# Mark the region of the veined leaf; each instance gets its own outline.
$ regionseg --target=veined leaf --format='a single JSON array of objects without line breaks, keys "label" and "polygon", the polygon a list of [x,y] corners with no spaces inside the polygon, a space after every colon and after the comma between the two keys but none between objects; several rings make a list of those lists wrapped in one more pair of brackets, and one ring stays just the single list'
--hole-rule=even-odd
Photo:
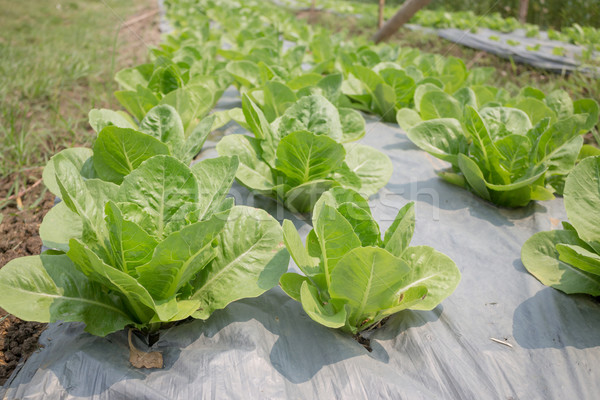
[{"label": "veined leaf", "polygon": [[480,110],[480,115],[486,126],[491,137],[494,138],[499,138],[506,135],[503,133],[507,130],[510,134],[525,135],[528,130],[532,128],[532,124],[527,114],[519,109],[506,107],[487,107]]},{"label": "veined leaf", "polygon": [[142,323],[149,321],[154,313],[155,305],[152,298],[145,288],[132,277],[126,273],[108,265],[95,254],[92,250],[76,239],[71,239],[69,243],[69,251],[67,255],[73,262],[76,268],[91,280],[109,288],[114,291],[126,301],[126,305],[133,317],[135,322]]},{"label": "veined leaf", "polygon": [[196,219],[201,221],[204,217],[208,216],[218,208],[225,197],[229,192],[239,166],[239,160],[237,156],[229,157],[224,156],[211,159],[206,159],[195,164],[190,168],[197,179],[199,187],[199,200],[194,210]]},{"label": "veined leaf", "polygon": [[384,248],[396,257],[401,257],[408,247],[414,233],[415,221],[415,216],[414,203],[410,202],[400,209],[394,221],[385,233],[383,242]]},{"label": "veined leaf", "polygon": [[420,123],[408,130],[408,138],[421,149],[438,158],[451,163],[454,166],[458,166],[458,154],[466,153],[468,148],[468,141],[464,134],[460,123],[454,119],[437,119]]},{"label": "veined leaf", "polygon": [[462,119],[462,111],[459,102],[448,94],[441,91],[429,91],[423,95],[420,101],[420,115],[423,120],[429,120],[439,118],[449,118]]},{"label": "veined leaf", "polygon": [[280,280],[280,285],[283,291],[296,301],[301,302],[301,289],[304,282],[307,281],[308,283],[308,277],[304,276],[294,273],[288,273],[283,274]]},{"label": "veined leaf", "polygon": [[94,168],[101,179],[120,184],[123,180],[123,178],[136,168],[144,161],[156,155],[169,154],[169,149],[166,144],[155,138],[144,133],[133,130],[109,126],[102,130],[98,135],[93,148],[94,152],[93,157]]},{"label": "veined leaf", "polygon": [[408,108],[402,108],[397,111],[396,118],[397,122],[401,129],[407,132],[412,128],[422,122],[420,115],[415,110]]},{"label": "veined leaf", "polygon": [[326,204],[324,204],[313,212],[313,224],[321,251],[327,281],[329,286],[331,275],[342,256],[357,247],[361,246],[360,240],[354,231],[351,224],[335,209]]},{"label": "veined leaf", "polygon": [[346,153],[345,161],[350,171],[360,178],[360,193],[366,196],[370,196],[376,193],[387,184],[392,175],[393,167],[391,161],[387,155],[369,146],[354,143],[345,145]]},{"label": "veined leaf", "polygon": [[147,112],[159,103],[158,99],[151,90],[138,84],[135,90],[118,91],[113,94],[125,109],[139,121],[143,119]]},{"label": "veined leaf", "polygon": [[165,300],[175,295],[182,286],[186,284],[203,268],[216,257],[216,239],[225,226],[227,215],[216,214],[208,220],[189,225],[169,236],[157,245],[151,260],[147,263],[138,267],[136,271],[139,276],[138,280],[148,291],[154,299]]},{"label": "veined leaf", "polygon": [[175,152],[176,155],[179,154],[178,158],[186,165],[192,162],[192,161],[200,152],[208,136],[214,128],[216,117],[215,115],[211,115],[202,119],[192,130],[183,144],[183,148]]},{"label": "veined leaf", "polygon": [[562,90],[555,90],[545,97],[545,101],[548,106],[555,112],[559,120],[570,117],[574,114],[574,108],[573,103],[569,95],[566,91]]},{"label": "veined leaf", "polygon": [[50,249],[59,250],[64,252],[68,252],[68,243],[71,238],[82,238],[83,234],[83,225],[81,217],[77,214],[69,209],[64,202],[60,202],[51,208],[45,216],[40,226],[40,235],[43,245]]},{"label": "veined leaf", "polygon": [[49,255],[43,254],[39,256],[31,256],[15,259],[6,264],[0,271],[0,302],[6,311],[24,320],[41,322],[74,321],[83,321],[86,325],[85,330],[92,334],[102,336],[117,331],[134,322],[134,318],[125,311],[122,303],[118,297],[108,295],[99,285],[74,268],[72,261],[65,255]]},{"label": "veined leaf", "polygon": [[319,180],[314,180],[285,190],[284,201],[287,208],[294,212],[305,213],[310,212],[323,193],[339,185],[336,181],[329,179],[323,179]]},{"label": "veined leaf", "polygon": [[283,223],[283,238],[287,249],[298,267],[307,276],[313,276],[321,272],[319,265],[319,259],[309,256],[294,225],[291,221],[286,219]]},{"label": "veined leaf", "polygon": [[408,248],[401,258],[409,264],[410,272],[402,280],[402,284],[398,292],[403,293],[411,288],[422,286],[427,287],[427,295],[423,300],[411,306],[411,309],[422,310],[430,310],[434,308],[439,304],[455,290],[460,280],[460,273],[455,263],[447,256],[427,246],[417,246]]},{"label": "veined leaf", "polygon": [[355,110],[347,108],[338,108],[340,120],[342,127],[342,137],[341,142],[344,143],[355,141],[361,138],[365,135],[365,121],[361,114]]},{"label": "veined leaf", "polygon": [[564,200],[565,206],[569,220],[576,230],[579,236],[585,241],[590,243],[599,254],[600,252],[600,218],[598,212],[598,207],[600,204],[600,157],[593,157],[582,160],[578,166],[571,172],[567,180],[564,192]]},{"label": "veined leaf", "polygon": [[140,131],[152,136],[168,146],[171,154],[182,161],[186,149],[184,149],[185,134],[182,120],[176,110],[168,104],[162,104],[151,109],[140,123],[139,130]]},{"label": "veined leaf", "polygon": [[402,282],[401,278],[408,274],[410,270],[406,262],[382,249],[374,247],[360,247],[352,250],[339,260],[337,267],[332,271],[330,291],[332,298],[347,302],[350,310],[349,321],[350,325],[355,326],[359,325],[362,320],[372,318],[379,310],[390,307],[397,298],[397,292]]},{"label": "veined leaf", "polygon": [[314,95],[301,98],[293,105],[286,110],[279,124],[279,134],[282,138],[291,133],[298,131],[307,131],[317,135],[325,135],[336,141],[342,140],[343,134],[339,114],[335,106],[322,96],[318,95]]},{"label": "veined leaf", "polygon": [[293,182],[297,184],[301,184],[309,181],[321,179],[327,176],[334,170],[340,166],[346,154],[343,146],[327,136],[318,136],[306,131],[298,131],[287,135],[281,141],[277,149],[277,159],[276,161],[277,169],[282,172]]},{"label": "veined leaf", "polygon": [[[61,197],[61,192],[56,180],[56,173],[55,166],[59,164],[54,162],[59,159],[58,163],[70,162],[73,165],[74,169],[83,173],[84,167],[91,160],[93,152],[90,148],[74,147],[63,150],[51,158],[45,167],[42,175],[44,184],[54,196]],[[95,176],[85,176],[92,179]],[[93,168],[90,169],[95,173]]]},{"label": "veined leaf", "polygon": [[551,286],[568,294],[575,293],[586,293],[595,296],[600,295],[600,276],[588,273],[560,260],[558,252],[556,248],[557,244],[579,245],[581,241],[576,232],[568,230],[557,230],[553,231],[541,232],[535,234],[524,243],[521,253],[521,257],[523,264],[527,270],[545,285]]},{"label": "veined leaf", "polygon": [[488,129],[485,122],[474,108],[467,106],[465,110],[465,125],[472,139],[470,155],[474,157],[478,161],[481,166],[485,168],[486,172],[491,172],[497,158],[496,150]]},{"label": "veined leaf", "polygon": [[[282,274],[286,271],[289,260],[289,255],[283,244],[282,232],[280,224],[264,211],[247,207],[236,206],[232,208],[226,223],[218,238],[219,244],[216,257],[209,265],[202,270],[191,284],[193,288],[191,299],[200,301],[200,309],[192,316],[202,319],[208,318],[212,311],[223,308],[228,304],[241,298],[256,297],[275,286]],[[244,236],[240,236],[239,232],[244,232]]]},{"label": "veined leaf", "polygon": [[189,168],[172,157],[162,155],[153,157],[147,160],[125,178],[122,184],[119,188],[118,199],[123,202],[133,203],[140,207],[144,214],[150,214],[155,231],[151,233],[161,240],[163,238],[165,227],[171,218],[183,204],[190,202],[195,203],[198,199],[198,183]]},{"label": "veined leaf", "polygon": [[458,159],[458,165],[460,169],[469,185],[476,194],[486,200],[490,201],[491,199],[489,192],[488,193],[486,182],[482,172],[476,163],[472,160],[463,154],[459,154]]},{"label": "veined leaf", "polygon": [[240,164],[236,174],[236,179],[243,185],[249,188],[263,192],[270,193],[273,189],[275,185],[269,165],[262,161],[260,157],[261,152],[260,145],[256,139],[243,135],[227,135],[217,145],[217,150],[220,156],[238,156]]},{"label": "veined leaf", "polygon": [[342,203],[336,210],[350,223],[361,242],[362,246],[367,246],[378,245],[381,240],[381,236],[378,224],[374,221],[370,211],[365,211],[365,209],[352,203]]},{"label": "veined leaf", "polygon": [[107,126],[115,126],[121,128],[137,129],[138,127],[131,118],[130,116],[123,112],[118,112],[106,109],[92,109],[89,113],[89,123],[96,133],[98,133]]},{"label": "veined leaf", "polygon": [[559,260],[569,264],[583,271],[596,275],[600,275],[600,255],[588,250],[582,246],[567,244],[557,244],[556,249],[559,254]]},{"label": "veined leaf", "polygon": [[320,299],[317,288],[308,282],[303,282],[300,290],[302,307],[309,317],[320,324],[330,328],[340,328],[345,325],[347,318],[347,313],[345,308],[342,308],[338,311],[334,309],[331,305],[324,305]]},{"label": "veined leaf", "polygon": [[111,254],[117,268],[130,275],[136,276],[135,268],[145,263],[150,260],[157,245],[157,241],[138,225],[130,221],[124,220],[121,212],[117,205],[110,200],[106,205],[105,213],[108,229]]}]

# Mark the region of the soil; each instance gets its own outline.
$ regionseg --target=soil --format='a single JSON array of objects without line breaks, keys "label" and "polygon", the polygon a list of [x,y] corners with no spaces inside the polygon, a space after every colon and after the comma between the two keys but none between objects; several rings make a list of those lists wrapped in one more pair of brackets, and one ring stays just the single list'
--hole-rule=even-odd
[{"label": "soil", "polygon": [[[3,266],[11,260],[19,257],[39,254],[42,244],[38,231],[43,217],[52,206],[54,202],[54,196],[49,192],[44,190],[43,184],[35,187],[20,198],[23,206],[21,211],[17,205],[16,201],[9,203],[2,211],[3,220],[0,224],[0,266]],[[25,359],[38,348],[38,339],[46,324],[23,321],[7,313],[0,307],[0,319],[4,319],[0,324],[0,385],[3,385],[19,362]],[[0,180],[0,198],[6,198],[12,184],[10,177]],[[31,188],[37,181],[35,175],[29,179],[28,184]]]},{"label": "soil", "polygon": [[[39,254],[42,244],[38,231],[43,218],[54,203],[54,195],[47,191],[40,180],[42,168],[30,170],[28,177],[9,176],[0,179],[0,212],[2,216],[0,223],[0,268],[15,258]],[[39,348],[38,339],[47,324],[23,321],[7,313],[0,307],[0,386],[5,383],[19,363],[24,361]],[[149,46],[160,42],[160,33],[158,27],[158,14],[155,7],[145,7],[125,21],[119,36],[119,54],[117,65],[124,67],[136,65],[144,61]],[[11,189],[16,178],[25,179],[26,185],[21,187],[22,196],[17,197]],[[115,104],[104,104],[96,105],[112,108],[119,108],[115,100]],[[53,148],[50,143],[48,148],[56,151],[61,150]],[[60,113],[70,113],[66,109]]]},{"label": "soil", "polygon": [[376,324],[370,327],[364,331],[356,334],[353,337],[356,341],[364,347],[368,352],[372,352],[373,350],[371,346],[371,341],[370,337],[363,336],[364,334],[368,334],[373,331],[379,329],[385,325],[388,321],[390,317],[386,317],[380,321]]},{"label": "soil", "polygon": [[368,352],[372,352],[371,341],[369,338],[364,337],[359,334],[355,334],[357,335],[354,335],[354,339],[365,348]]}]

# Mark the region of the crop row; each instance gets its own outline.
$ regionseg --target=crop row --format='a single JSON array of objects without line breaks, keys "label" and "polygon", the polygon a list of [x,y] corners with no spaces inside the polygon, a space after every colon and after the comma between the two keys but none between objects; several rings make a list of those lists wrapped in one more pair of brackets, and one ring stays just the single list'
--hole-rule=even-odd
[{"label": "crop row", "polygon": [[[428,54],[415,50],[350,42],[319,28],[312,29],[278,7],[266,9],[260,1],[249,0],[228,2],[177,0],[166,3],[176,32],[150,52],[152,62],[118,72],[116,78],[122,89],[114,94],[127,111],[91,110],[89,123],[98,134],[92,148],[70,148],[55,155],[44,169],[44,184],[62,201],[46,215],[39,232],[48,250],[38,256],[15,259],[0,270],[0,306],[23,319],[45,322],[83,321],[88,332],[102,336],[129,326],[149,335],[170,324],[190,317],[204,319],[237,299],[259,296],[279,283],[289,296],[301,302],[304,310],[315,322],[355,334],[378,325],[381,320],[403,309],[431,310],[455,290],[461,273],[451,259],[428,246],[410,246],[415,224],[413,203],[405,205],[383,237],[366,199],[388,183],[393,169],[388,156],[370,147],[353,143],[365,134],[365,120],[357,110],[378,114],[388,122],[398,121],[418,146],[452,164],[441,176],[485,199],[505,206],[518,206],[552,197],[554,192],[569,194],[572,186],[567,175],[575,165],[582,146],[582,135],[598,121],[598,105],[592,100],[573,100],[564,92],[545,93],[527,87],[517,97],[485,84],[492,69],[467,69],[461,60]],[[281,225],[263,210],[237,205],[228,195],[234,179],[254,192],[274,199],[295,212],[312,212],[313,227],[304,244],[290,220]],[[226,135],[217,145],[219,157],[192,163],[210,133],[233,119],[254,135]],[[242,96],[242,108],[209,113],[227,88],[233,84]],[[574,221],[584,250],[598,249],[592,237]],[[286,273],[290,254],[303,274]],[[576,168],[587,168],[599,158],[589,158]],[[597,185],[590,190],[589,201],[597,201]]]},{"label": "crop row", "polygon": [[[524,30],[526,37],[536,38],[540,36],[540,29],[538,25],[520,22],[513,17],[504,18],[498,13],[491,13],[484,15],[477,15],[471,11],[452,11],[423,9],[417,12],[410,22],[426,27],[439,29],[452,28],[470,31],[476,33],[480,27],[507,33],[520,29]],[[587,48],[585,52],[600,51],[600,29],[590,26],[582,26],[575,23],[571,26],[564,27],[560,30],[548,29],[547,34],[549,39],[583,46]],[[371,16],[374,22],[378,12],[377,5],[350,1],[320,0],[316,3],[319,8],[330,10],[343,14],[362,16]],[[296,7],[300,6],[307,7],[311,6],[311,1],[305,0],[281,0],[290,7]],[[384,12],[385,18],[391,18],[396,10],[394,7],[385,7]]]}]

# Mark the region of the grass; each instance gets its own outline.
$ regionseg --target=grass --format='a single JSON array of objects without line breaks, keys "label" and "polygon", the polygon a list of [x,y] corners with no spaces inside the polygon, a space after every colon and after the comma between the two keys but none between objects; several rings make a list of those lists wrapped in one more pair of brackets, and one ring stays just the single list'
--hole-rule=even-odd
[{"label": "grass", "polygon": [[[155,7],[155,3],[147,0],[102,0],[70,1],[42,0],[19,2],[0,0],[0,27],[0,119],[0,175],[11,183],[10,189],[1,191],[0,196],[9,196],[20,191],[32,175],[39,176],[40,168],[52,154],[68,146],[89,144],[92,136],[87,123],[87,113],[93,107],[118,107],[111,93],[117,88],[112,78],[118,68],[143,62],[147,51],[146,39],[123,25],[133,15]],[[144,22],[149,25],[153,21],[149,19]]]}]

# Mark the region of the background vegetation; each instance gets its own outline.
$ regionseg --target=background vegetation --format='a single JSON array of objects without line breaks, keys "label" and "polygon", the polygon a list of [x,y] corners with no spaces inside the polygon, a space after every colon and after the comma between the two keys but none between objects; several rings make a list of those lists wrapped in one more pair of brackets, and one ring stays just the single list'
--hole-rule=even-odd
[{"label": "background vegetation", "polygon": [[[576,23],[582,26],[589,26],[600,27],[600,0],[529,0],[527,22],[540,25],[541,28],[548,28],[559,29]],[[449,11],[471,11],[480,15],[497,12],[506,17],[518,17],[519,9],[519,0],[432,0],[427,9],[441,9]],[[405,0],[386,0],[386,5],[395,6],[402,4]],[[378,0],[355,0],[364,3],[378,3]]]},{"label": "background vegetation", "polygon": [[[64,147],[88,144],[92,138],[87,121],[88,110],[95,107],[107,107],[117,104],[111,93],[118,88],[113,79],[114,73],[124,66],[141,63],[146,57],[148,44],[156,40],[140,31],[130,22],[132,16],[144,14],[156,4],[141,0],[34,1],[18,2],[10,0],[0,0],[0,98],[0,209],[6,203],[1,200],[23,190],[28,181],[37,181],[41,168],[49,157]],[[152,27],[151,19],[141,22]]]}]

